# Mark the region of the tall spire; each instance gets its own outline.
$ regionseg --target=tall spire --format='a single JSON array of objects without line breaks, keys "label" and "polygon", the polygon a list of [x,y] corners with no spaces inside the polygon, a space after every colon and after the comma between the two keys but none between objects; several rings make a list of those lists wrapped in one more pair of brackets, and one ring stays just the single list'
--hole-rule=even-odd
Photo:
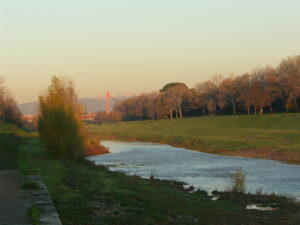
[{"label": "tall spire", "polygon": [[108,115],[110,112],[110,96],[111,98],[110,93],[111,92],[107,91],[106,96],[106,105],[105,110]]}]

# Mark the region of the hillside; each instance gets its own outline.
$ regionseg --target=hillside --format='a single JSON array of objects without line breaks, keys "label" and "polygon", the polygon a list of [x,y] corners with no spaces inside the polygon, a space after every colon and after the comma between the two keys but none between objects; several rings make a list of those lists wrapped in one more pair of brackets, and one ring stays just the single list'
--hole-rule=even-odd
[{"label": "hillside", "polygon": [[114,124],[90,125],[90,130],[105,138],[115,138],[129,140],[136,140],[163,143],[181,147],[213,153],[238,156],[274,159],[296,163],[300,163],[300,114],[271,114],[273,115],[255,116],[249,116],[245,115],[237,116],[209,116],[193,118],[187,118],[180,120],[141,121],[135,122],[121,122]]},{"label": "hillside", "polygon": [[[100,99],[92,98],[83,98],[78,100],[78,102],[82,104],[84,106],[87,113],[98,112],[100,109],[101,111],[105,110],[105,98],[98,98]],[[27,103],[19,104],[18,107],[21,111],[23,115],[32,115],[37,113],[38,107],[38,102],[31,102]],[[124,96],[121,95],[117,96],[111,97],[111,101],[110,105],[111,111],[117,101],[122,100],[127,98],[127,96]]]}]

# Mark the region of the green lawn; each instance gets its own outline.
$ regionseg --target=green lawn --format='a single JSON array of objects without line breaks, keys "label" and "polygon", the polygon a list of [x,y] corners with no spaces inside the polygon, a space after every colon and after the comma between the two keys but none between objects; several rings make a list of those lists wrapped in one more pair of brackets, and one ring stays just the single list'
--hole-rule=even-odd
[{"label": "green lawn", "polygon": [[196,150],[215,153],[234,155],[243,155],[244,151],[251,157],[262,157],[292,162],[296,163],[300,163],[300,114],[272,114],[274,115],[254,116],[249,116],[245,115],[237,116],[209,116],[171,120],[149,121],[125,122],[121,122],[113,124],[89,125],[89,129],[93,132],[98,134],[104,138],[115,138],[129,140],[137,140],[164,143]]}]

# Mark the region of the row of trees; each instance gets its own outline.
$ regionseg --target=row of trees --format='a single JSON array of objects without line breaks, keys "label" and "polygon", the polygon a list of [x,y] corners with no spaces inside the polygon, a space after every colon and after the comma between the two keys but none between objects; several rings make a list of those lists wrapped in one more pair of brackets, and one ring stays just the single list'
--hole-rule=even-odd
[{"label": "row of trees", "polygon": [[0,78],[0,121],[3,122],[12,123],[18,126],[20,126],[22,123],[22,117],[21,113],[18,108],[15,100],[10,92],[6,86],[3,79]]},{"label": "row of trees", "polygon": [[[201,82],[191,89],[182,83],[171,83],[166,85],[159,91],[132,97],[119,102],[115,105],[113,113],[119,116],[108,120],[112,121],[119,120],[135,120],[172,118],[176,117],[181,118],[184,116],[209,115],[222,114],[259,114],[277,112],[298,112],[300,100],[300,56],[294,56],[283,60],[276,68],[269,66],[253,70],[251,73],[246,73],[239,76],[227,76],[217,75],[206,81]],[[103,117],[98,117],[99,122],[108,121]]]}]

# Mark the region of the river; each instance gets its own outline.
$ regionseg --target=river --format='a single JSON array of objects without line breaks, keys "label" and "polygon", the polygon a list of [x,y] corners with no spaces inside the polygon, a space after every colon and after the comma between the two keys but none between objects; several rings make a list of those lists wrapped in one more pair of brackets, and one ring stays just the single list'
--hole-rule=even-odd
[{"label": "river", "polygon": [[197,188],[210,192],[216,189],[223,190],[229,186],[230,182],[230,177],[237,169],[242,168],[246,176],[247,182],[247,188],[250,192],[254,192],[259,188],[261,188],[269,193],[286,194],[300,199],[300,166],[288,164],[272,160],[242,158],[238,157],[223,156],[174,147],[168,145],[140,142],[106,141],[102,141],[101,144],[110,149],[110,154],[88,157],[88,159],[98,165],[103,165],[108,167],[112,171],[120,171],[130,175],[137,175],[144,178],[149,178],[152,173],[155,178],[182,181]]}]

